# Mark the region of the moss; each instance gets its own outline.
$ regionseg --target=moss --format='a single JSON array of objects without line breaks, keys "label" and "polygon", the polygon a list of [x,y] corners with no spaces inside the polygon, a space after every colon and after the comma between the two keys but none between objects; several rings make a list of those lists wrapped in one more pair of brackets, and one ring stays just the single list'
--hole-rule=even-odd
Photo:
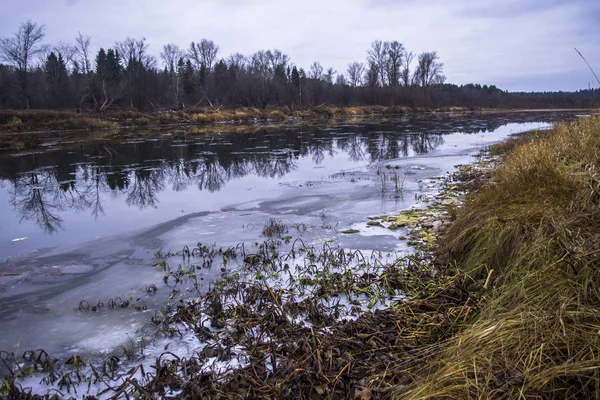
[{"label": "moss", "polygon": [[394,230],[403,227],[414,227],[418,224],[419,220],[419,218],[415,216],[401,215],[393,219],[393,220],[391,224],[388,228]]},{"label": "moss", "polygon": [[368,221],[367,224],[367,226],[372,226],[383,227],[383,224],[381,222],[377,221]]}]

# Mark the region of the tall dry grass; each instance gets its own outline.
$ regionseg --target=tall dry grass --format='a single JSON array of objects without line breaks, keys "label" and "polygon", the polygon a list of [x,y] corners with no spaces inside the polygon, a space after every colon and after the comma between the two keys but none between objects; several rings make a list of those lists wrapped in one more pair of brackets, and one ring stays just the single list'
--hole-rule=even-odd
[{"label": "tall dry grass", "polygon": [[447,234],[446,244],[440,249],[448,261],[475,282],[482,282],[491,276],[485,304],[472,323],[444,343],[440,352],[433,360],[418,370],[412,383],[394,390],[395,397],[405,399],[510,399],[514,398],[567,399],[600,398],[600,116],[557,126],[551,131],[515,148],[496,172],[492,182],[470,196]]}]

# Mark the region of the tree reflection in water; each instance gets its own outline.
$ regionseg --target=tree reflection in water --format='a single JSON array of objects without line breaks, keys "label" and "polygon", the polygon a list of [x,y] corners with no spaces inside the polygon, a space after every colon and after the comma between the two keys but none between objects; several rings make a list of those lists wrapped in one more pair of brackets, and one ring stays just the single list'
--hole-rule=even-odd
[{"label": "tree reflection in water", "polygon": [[64,197],[57,194],[62,190],[56,183],[53,176],[46,173],[34,173],[32,172],[20,178],[14,182],[14,186],[13,207],[20,217],[20,221],[27,220],[35,221],[42,229],[51,234],[58,229],[62,229],[62,218],[57,214],[65,209],[65,205],[60,202]]},{"label": "tree reflection in water", "polygon": [[138,168],[133,171],[131,180],[129,186],[126,191],[126,203],[130,206],[135,206],[141,209],[144,209],[148,207],[156,207],[157,203],[157,194],[164,189],[164,169],[157,167],[155,168]]},{"label": "tree reflection in water", "polygon": [[95,219],[104,214],[103,199],[107,195],[116,198],[123,198],[128,206],[143,209],[157,207],[159,194],[169,188],[177,193],[195,187],[200,191],[217,192],[230,180],[250,175],[268,178],[280,178],[296,169],[299,157],[310,157],[316,165],[340,152],[347,154],[349,160],[356,163],[365,161],[372,163],[430,152],[444,142],[443,135],[459,131],[470,133],[492,131],[509,122],[530,122],[532,116],[523,116],[521,120],[513,115],[509,119],[502,117],[466,120],[457,118],[444,120],[441,125],[438,120],[421,121],[391,120],[357,126],[343,126],[326,129],[307,127],[276,131],[264,129],[257,132],[240,134],[236,133],[182,140],[163,139],[131,142],[110,139],[61,147],[37,154],[0,157],[0,180],[10,182],[13,211],[24,221],[33,221],[50,234],[61,228],[63,221],[61,214],[66,211],[89,212]]}]

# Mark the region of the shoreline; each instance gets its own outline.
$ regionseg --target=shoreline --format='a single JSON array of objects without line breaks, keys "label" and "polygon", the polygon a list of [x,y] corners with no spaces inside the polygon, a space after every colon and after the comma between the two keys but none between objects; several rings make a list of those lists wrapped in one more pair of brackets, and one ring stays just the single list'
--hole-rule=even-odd
[{"label": "shoreline", "polygon": [[116,130],[139,128],[166,128],[211,126],[256,123],[284,123],[289,122],[304,123],[341,117],[357,117],[395,115],[404,115],[484,113],[548,112],[579,111],[589,111],[594,109],[569,108],[529,109],[505,109],[478,107],[451,107],[433,108],[398,106],[367,106],[343,107],[320,106],[312,108],[295,110],[287,108],[271,108],[262,110],[254,108],[211,109],[207,108],[147,112],[127,111],[110,111],[99,113],[88,111],[78,112],[67,110],[0,110],[0,136],[17,134],[26,135],[49,133],[72,133],[89,131]]},{"label": "shoreline", "polygon": [[[428,210],[411,210],[398,216],[409,216],[406,226],[412,228],[407,240],[414,240],[415,254],[391,262],[390,267],[377,266],[377,261],[359,253],[340,254],[335,248],[323,249],[306,247],[300,241],[292,243],[292,252],[296,251],[296,257],[311,259],[329,259],[333,263],[359,263],[359,256],[370,265],[361,267],[351,276],[343,276],[343,270],[320,275],[317,271],[303,273],[313,277],[298,281],[296,289],[279,294],[278,286],[261,280],[253,281],[254,277],[241,279],[237,273],[217,283],[212,291],[191,301],[169,307],[158,314],[165,317],[153,318],[152,326],[156,327],[158,335],[176,335],[195,333],[209,344],[199,345],[198,356],[189,358],[187,368],[196,362],[196,369],[216,358],[213,364],[223,366],[218,360],[225,360],[233,356],[228,329],[222,330],[224,326],[232,326],[234,331],[249,324],[263,326],[265,334],[273,340],[256,342],[254,337],[237,338],[248,350],[247,367],[225,373],[220,370],[204,369],[204,373],[214,375],[201,390],[177,374],[181,389],[191,397],[205,393],[218,397],[218,392],[210,388],[220,382],[232,383],[230,373],[249,383],[262,378],[269,392],[277,387],[272,364],[281,375],[301,359],[283,354],[297,352],[292,347],[309,335],[316,341],[305,344],[311,347],[317,346],[311,355],[311,368],[295,377],[307,393],[317,387],[319,397],[336,388],[317,382],[308,371],[321,365],[321,380],[325,383],[341,373],[330,360],[330,369],[324,366],[326,354],[340,352],[349,343],[355,343],[345,351],[353,357],[339,356],[339,362],[356,364],[356,372],[346,371],[354,383],[346,389],[356,392],[361,377],[382,372],[370,370],[370,359],[354,354],[374,352],[384,358],[398,343],[389,348],[378,347],[378,343],[389,340],[389,331],[402,315],[387,297],[392,293],[420,297],[426,291],[437,296],[453,289],[449,287],[454,280],[431,263],[432,232],[443,208],[455,206],[456,201],[442,203],[455,196],[462,188],[447,180],[445,186],[454,185],[453,190],[441,190],[437,200],[428,205]],[[275,245],[273,241],[284,242],[291,239],[273,237],[256,249],[240,254],[249,270],[271,279],[277,260],[284,259],[274,255],[283,244]],[[166,254],[159,265],[169,283],[179,279],[192,283],[195,272],[172,269],[169,265],[173,256],[186,256],[185,250],[174,254]],[[325,304],[332,304],[326,299],[348,296],[353,293],[348,299],[353,310],[346,321],[336,321],[335,311],[320,308]],[[241,290],[248,299],[253,297],[255,292],[266,295],[259,301],[266,302],[267,312],[249,299],[247,308],[239,304],[231,310],[226,311],[231,300],[227,293]],[[208,260],[217,259],[224,254],[209,246],[188,250],[187,258]],[[299,288],[314,293],[319,302],[312,303],[307,296],[303,301],[287,298]],[[401,301],[411,314],[418,315],[424,303],[422,299]],[[418,330],[407,335],[405,345],[417,349],[425,344],[424,337],[413,337]],[[280,345],[284,347],[274,353],[272,361],[254,363],[263,351],[271,352]],[[77,370],[82,376],[88,376],[92,364],[82,359]],[[144,353],[142,344],[138,343],[130,349],[133,359]],[[123,381],[143,380],[138,368],[133,375],[122,375]],[[151,384],[162,391],[167,383],[157,377]],[[414,318],[441,318],[440,310],[435,310],[435,316],[429,312]],[[439,305],[446,311],[453,306],[440,296],[435,302],[442,300]],[[258,388],[246,387],[246,396],[259,396]],[[369,334],[375,341],[363,348],[363,336]],[[63,360],[57,362],[57,369],[64,373],[70,369],[68,364],[60,366]],[[88,312],[97,305],[85,304],[82,312]],[[262,371],[260,376],[247,376],[258,369]],[[427,334],[433,335],[429,340],[441,333],[437,329]],[[124,363],[119,347],[114,353]],[[26,387],[33,381],[24,374]],[[411,325],[418,324],[413,318],[404,322]],[[127,390],[139,390],[134,386],[126,385]],[[227,249],[224,253],[235,254],[234,249]],[[462,171],[470,171],[468,175],[472,176],[470,168],[463,167]],[[274,273],[280,275],[286,273],[283,269]],[[227,391],[241,391],[230,387]],[[274,326],[271,318],[279,321]],[[43,388],[35,384],[36,391]],[[249,284],[252,290],[242,287]],[[427,237],[421,234],[429,231]],[[311,321],[306,325],[302,320]],[[168,386],[176,386],[172,381]],[[301,368],[299,364],[292,369]],[[382,329],[381,324],[389,327]],[[340,375],[338,385],[342,382]]]},{"label": "shoreline", "polygon": [[413,399],[446,398],[592,398],[598,395],[600,363],[598,334],[600,302],[596,296],[597,268],[597,239],[595,229],[598,217],[595,185],[590,191],[588,184],[594,174],[590,168],[599,162],[594,150],[600,141],[600,118],[593,116],[557,126],[541,135],[532,131],[491,148],[492,153],[506,153],[504,161],[493,173],[488,183],[467,195],[463,206],[438,247],[438,262],[470,280],[468,287],[479,289],[479,296],[472,299],[479,305],[478,310],[456,326],[458,330],[424,363],[411,370],[412,381],[397,385],[392,390],[393,397]]},{"label": "shoreline", "polygon": [[[235,109],[224,112],[202,111],[192,117],[184,112],[169,112],[161,114],[122,112],[114,115],[110,113],[102,114],[63,112],[56,112],[47,110],[15,111],[0,110],[0,154],[24,151],[34,151],[39,149],[45,139],[57,140],[68,137],[76,141],[101,138],[106,139],[116,138],[122,135],[134,134],[140,137],[161,135],[183,137],[229,132],[240,133],[255,132],[262,129],[272,129],[280,127],[294,127],[318,123],[322,124],[337,123],[343,120],[353,123],[363,122],[371,117],[380,120],[384,118],[451,118],[479,114],[483,116],[498,115],[575,112],[590,113],[598,113],[597,109],[558,109],[536,110],[532,109],[494,110],[471,110],[456,107],[438,111],[433,110],[407,111],[403,108],[371,107],[326,108],[315,114],[312,110],[296,111],[284,110],[288,115],[279,110]],[[26,124],[17,117],[20,113],[31,116],[32,121]],[[6,131],[14,118],[20,120],[15,131]],[[38,124],[39,130],[21,129],[29,124]],[[65,121],[74,125],[70,130],[60,125]],[[175,121],[175,118],[186,118],[187,122]],[[231,119],[237,115],[242,115],[243,119]],[[153,115],[158,118],[152,121],[147,117]],[[280,116],[276,118],[269,118],[273,113]],[[41,126],[46,123],[46,127]]]}]

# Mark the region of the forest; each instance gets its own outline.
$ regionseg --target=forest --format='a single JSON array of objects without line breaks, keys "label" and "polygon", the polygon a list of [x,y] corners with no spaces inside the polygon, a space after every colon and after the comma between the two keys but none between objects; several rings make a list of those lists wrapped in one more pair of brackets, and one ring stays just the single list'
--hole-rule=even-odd
[{"label": "forest", "polygon": [[600,90],[592,89],[575,92],[511,93],[491,85],[469,84],[460,86],[446,82],[443,63],[436,51],[414,53],[398,41],[375,40],[367,50],[365,60],[348,62],[346,71],[336,71],[316,61],[306,68],[294,64],[288,55],[277,49],[259,50],[252,54],[221,54],[218,44],[208,39],[192,41],[186,50],[173,43],[163,45],[158,57],[149,53],[149,44],[146,39],[128,38],[94,52],[91,37],[78,33],[72,43],[45,44],[45,25],[26,20],[12,36],[0,38],[0,109],[58,109],[83,111],[131,110],[140,111],[177,110],[203,107],[222,108],[251,107],[261,109],[283,106],[290,110],[328,105],[339,107],[366,106],[395,106],[435,108],[445,107],[496,108],[582,108],[595,106]]}]

